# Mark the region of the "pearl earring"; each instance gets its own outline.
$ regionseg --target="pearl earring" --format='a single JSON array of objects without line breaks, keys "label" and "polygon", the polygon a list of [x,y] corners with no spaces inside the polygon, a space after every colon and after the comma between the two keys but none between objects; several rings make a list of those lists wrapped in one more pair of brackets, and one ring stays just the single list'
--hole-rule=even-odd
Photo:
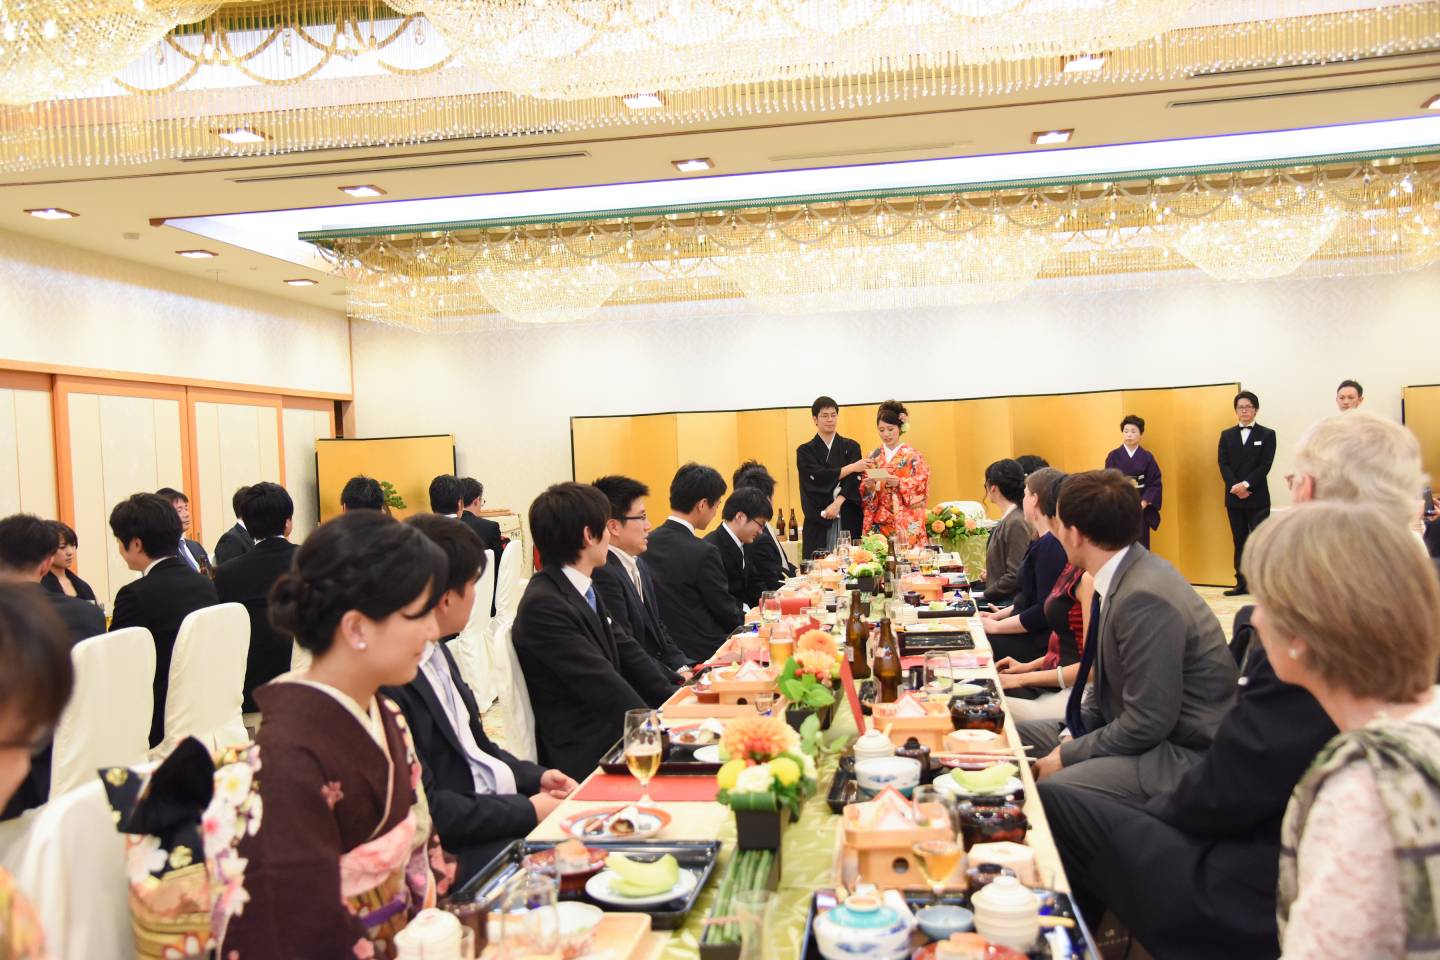
[{"label": "pearl earring", "polygon": [[1298,649],[1294,647],[1290,647],[1287,652],[1290,659],[1294,660],[1298,660],[1300,656]]},{"label": "pearl earring", "polygon": [[[356,649],[359,651],[363,651],[367,649],[367,642],[361,641],[356,644]],[[1294,656],[1293,650],[1291,655]]]}]

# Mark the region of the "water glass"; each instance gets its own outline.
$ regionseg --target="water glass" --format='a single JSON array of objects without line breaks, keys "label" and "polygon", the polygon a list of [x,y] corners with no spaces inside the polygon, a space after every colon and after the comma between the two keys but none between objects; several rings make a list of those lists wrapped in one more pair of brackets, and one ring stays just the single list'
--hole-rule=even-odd
[{"label": "water glass", "polygon": [[775,893],[767,890],[747,890],[734,895],[732,903],[740,928],[741,944],[740,960],[764,960],[766,948],[766,932],[773,928],[773,917],[777,900]]},{"label": "water glass", "polygon": [[953,685],[954,672],[951,658],[948,652],[929,652],[924,657],[924,692],[930,701],[948,702],[950,691]]},{"label": "water glass", "polygon": [[761,593],[759,602],[762,620],[773,623],[781,618],[781,606],[777,591],[766,591]]},{"label": "water glass", "polygon": [[519,960],[519,958],[550,954],[558,950],[560,935],[556,885],[553,879],[537,873],[528,873],[504,896],[504,906],[499,927],[498,956],[504,960]]},{"label": "water glass", "polygon": [[771,716],[774,707],[776,696],[776,692],[772,690],[754,694],[754,704],[758,714],[765,716]]}]

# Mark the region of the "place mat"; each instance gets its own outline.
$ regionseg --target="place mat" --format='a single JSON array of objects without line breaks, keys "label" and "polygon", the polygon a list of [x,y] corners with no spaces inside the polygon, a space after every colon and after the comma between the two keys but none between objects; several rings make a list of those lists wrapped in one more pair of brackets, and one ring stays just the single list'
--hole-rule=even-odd
[{"label": "place mat", "polygon": [[[715,778],[710,776],[684,775],[680,776],[659,776],[651,780],[648,791],[651,800],[658,802],[709,802],[714,801],[718,788]],[[631,803],[639,801],[639,782],[629,775],[598,774],[591,777],[570,799],[584,801],[621,801]]]}]

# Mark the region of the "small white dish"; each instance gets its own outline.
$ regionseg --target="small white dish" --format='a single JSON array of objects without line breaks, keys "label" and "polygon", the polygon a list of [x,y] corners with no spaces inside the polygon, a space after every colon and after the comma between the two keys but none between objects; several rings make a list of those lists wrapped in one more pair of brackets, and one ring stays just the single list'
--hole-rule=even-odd
[{"label": "small white dish", "polygon": [[1001,797],[1019,793],[1023,790],[1023,782],[1017,777],[1012,777],[999,787],[980,791],[965,790],[948,772],[935,778],[934,785],[941,792],[951,796],[959,798],[980,796],[989,797]]},{"label": "small white dish", "polygon": [[697,762],[706,763],[723,763],[720,754],[720,746],[716,744],[706,746],[700,747],[694,750],[692,755]]},{"label": "small white dish", "polygon": [[610,886],[617,875],[609,869],[604,870],[589,879],[585,886],[585,893],[595,900],[612,905],[629,907],[654,906],[685,897],[693,890],[697,882],[696,876],[692,871],[682,868],[676,884],[670,890],[643,897],[627,897],[613,891]]}]

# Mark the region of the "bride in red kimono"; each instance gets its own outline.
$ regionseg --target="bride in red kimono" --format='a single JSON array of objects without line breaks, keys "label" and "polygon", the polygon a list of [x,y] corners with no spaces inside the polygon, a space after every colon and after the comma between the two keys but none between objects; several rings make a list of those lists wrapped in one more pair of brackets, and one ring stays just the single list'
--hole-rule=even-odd
[{"label": "bride in red kimono", "polygon": [[886,536],[893,536],[898,548],[916,547],[926,542],[925,522],[928,494],[929,468],[920,453],[901,439],[908,416],[906,408],[899,401],[889,400],[881,404],[877,413],[877,428],[882,446],[869,455],[878,468],[888,469],[890,476],[886,479],[866,479],[862,482],[863,528],[864,533],[878,532]]},{"label": "bride in red kimono", "polygon": [[394,956],[392,937],[421,909],[435,904],[441,859],[420,785],[421,773],[402,713],[378,688],[411,682],[438,628],[432,612],[445,584],[446,560],[442,550],[417,530],[376,511],[349,511],[319,527],[297,551],[294,568],[277,582],[270,599],[270,620],[314,655],[308,671],[284,675],[255,692],[264,717],[254,745],[240,752],[216,777],[216,795],[226,808],[207,810],[204,831],[231,831],[236,838],[215,864],[224,887],[213,917],[223,960],[272,960],[276,958],[381,958]]}]

